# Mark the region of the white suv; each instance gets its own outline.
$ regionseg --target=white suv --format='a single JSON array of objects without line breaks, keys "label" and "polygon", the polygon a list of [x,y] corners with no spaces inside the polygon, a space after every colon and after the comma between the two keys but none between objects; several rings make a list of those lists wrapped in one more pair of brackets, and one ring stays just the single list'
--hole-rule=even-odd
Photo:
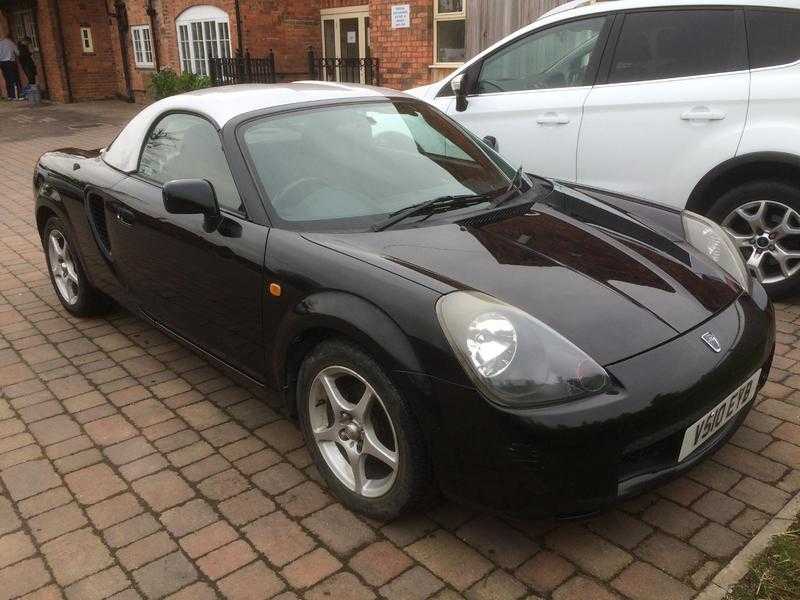
[{"label": "white suv", "polygon": [[442,82],[409,91],[444,110],[476,134],[494,138],[501,154],[530,172],[584,186],[617,192],[708,215],[725,226],[741,249],[751,270],[774,296],[785,294],[800,287],[800,0],[719,0],[712,5],[684,0],[618,0],[553,11],[478,55]]}]

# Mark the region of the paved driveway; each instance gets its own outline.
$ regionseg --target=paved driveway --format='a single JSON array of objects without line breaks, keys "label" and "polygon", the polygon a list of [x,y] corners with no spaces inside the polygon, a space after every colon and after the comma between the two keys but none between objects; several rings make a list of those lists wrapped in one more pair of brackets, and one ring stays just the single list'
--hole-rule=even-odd
[{"label": "paved driveway", "polygon": [[0,598],[132,599],[169,597],[196,600],[216,597],[289,599],[438,598],[671,599],[691,598],[800,488],[800,342],[797,336],[800,306],[779,306],[779,344],[771,378],[757,407],[730,445],[682,479],[591,520],[579,523],[509,521],[448,504],[431,512],[384,524],[352,514],[326,495],[296,427],[197,357],[125,311],[104,319],[78,320],[64,313],[51,290],[32,214],[31,169],[39,153],[60,146],[96,147],[107,143],[135,108],[118,102],[31,109],[0,104],[0,482]]}]

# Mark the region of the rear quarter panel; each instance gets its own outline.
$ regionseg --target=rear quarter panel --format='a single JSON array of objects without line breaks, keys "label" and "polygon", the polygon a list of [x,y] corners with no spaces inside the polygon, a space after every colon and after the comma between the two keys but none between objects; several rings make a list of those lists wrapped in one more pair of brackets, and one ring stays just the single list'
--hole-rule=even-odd
[{"label": "rear quarter panel", "polygon": [[800,61],[790,65],[752,69],[751,76],[750,105],[746,128],[737,152],[737,157],[758,152],[780,152],[800,156]]},{"label": "rear quarter panel", "polygon": [[86,196],[89,191],[101,195],[127,176],[105,164],[96,151],[87,152],[75,149],[66,149],[47,153],[41,157],[37,169],[37,176],[40,180],[39,193],[36,199],[37,220],[43,227],[44,221],[41,217],[50,211],[66,222],[78,247],[80,260],[86,274],[93,285],[118,299],[123,296],[113,265],[101,252],[93,234],[86,212]]}]

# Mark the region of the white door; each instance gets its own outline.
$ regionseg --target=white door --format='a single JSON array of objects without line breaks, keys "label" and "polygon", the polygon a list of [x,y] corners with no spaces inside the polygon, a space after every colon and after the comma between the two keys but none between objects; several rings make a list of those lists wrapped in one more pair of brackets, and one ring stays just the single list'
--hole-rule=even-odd
[{"label": "white door", "polygon": [[574,181],[576,177],[576,152],[583,105],[591,88],[607,30],[608,16],[600,16],[560,24],[532,32],[511,41],[486,57],[476,68],[480,69],[465,111],[458,112],[452,98],[440,98],[434,103],[481,137],[492,136],[497,139],[499,152],[516,166],[521,164],[526,171],[553,178]]},{"label": "white door", "polygon": [[747,114],[750,76],[747,67],[746,44],[742,11],[730,9],[686,9],[631,13],[626,15],[614,55],[609,64],[607,82],[595,86],[586,101],[578,153],[578,183],[636,196],[683,209],[693,188],[704,175],[717,165],[735,156],[743,131]]},{"label": "white door", "polygon": [[368,83],[366,68],[360,59],[367,59],[371,57],[371,48],[369,36],[369,27],[370,23],[368,6],[350,7],[342,9],[327,9],[321,11],[323,59],[343,59],[338,61],[329,61],[321,74],[324,80],[354,83]]}]

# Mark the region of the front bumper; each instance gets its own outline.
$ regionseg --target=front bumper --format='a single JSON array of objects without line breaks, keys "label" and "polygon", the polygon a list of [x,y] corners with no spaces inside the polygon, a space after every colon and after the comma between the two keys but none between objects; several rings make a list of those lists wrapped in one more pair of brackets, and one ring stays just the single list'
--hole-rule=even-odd
[{"label": "front bumper", "polygon": [[[754,299],[745,295],[704,324],[659,347],[606,367],[616,384],[608,393],[572,402],[525,410],[510,410],[488,402],[479,392],[430,377],[428,386],[437,408],[434,430],[430,432],[430,446],[439,483],[445,493],[467,503],[509,514],[575,516],[591,513],[623,497],[629,496],[680,474],[715,451],[734,433],[749,411],[750,405],[684,460],[677,463],[683,432],[761,367],[760,388],[766,380],[774,349],[774,312],[759,285]],[[722,343],[722,353],[713,353],[699,336],[711,330]]]}]

